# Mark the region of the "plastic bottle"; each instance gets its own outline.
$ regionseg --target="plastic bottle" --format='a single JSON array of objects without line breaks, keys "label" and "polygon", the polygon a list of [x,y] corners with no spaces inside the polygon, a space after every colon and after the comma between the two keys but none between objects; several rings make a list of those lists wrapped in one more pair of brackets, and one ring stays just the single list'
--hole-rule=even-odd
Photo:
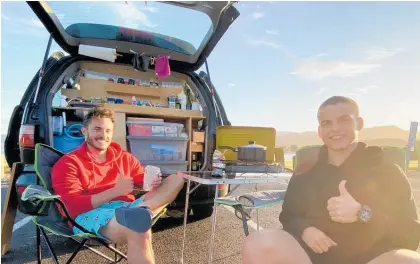
[{"label": "plastic bottle", "polygon": [[178,94],[178,99],[180,103],[181,107],[182,110],[186,110],[187,98],[185,94],[184,95],[184,90],[182,90],[181,93]]},{"label": "plastic bottle", "polygon": [[132,105],[137,105],[136,97],[134,95],[132,98]]}]

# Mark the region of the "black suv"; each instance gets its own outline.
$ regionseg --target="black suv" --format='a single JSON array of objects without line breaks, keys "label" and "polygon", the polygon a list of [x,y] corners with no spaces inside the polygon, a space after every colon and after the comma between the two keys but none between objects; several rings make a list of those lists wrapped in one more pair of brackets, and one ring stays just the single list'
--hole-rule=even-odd
[{"label": "black suv", "polygon": [[[133,65],[133,51],[138,51],[151,56],[158,54],[170,54],[171,73],[186,77],[190,86],[198,96],[205,118],[203,126],[206,132],[205,147],[201,170],[210,170],[212,154],[215,148],[216,127],[222,125],[230,125],[220,99],[210,80],[206,59],[228,28],[239,15],[237,9],[233,7],[232,2],[171,2],[158,4],[198,13],[210,19],[211,24],[200,46],[196,49],[188,42],[172,37],[145,31],[101,24],[87,23],[76,23],[65,25],[54,12],[59,2],[27,2],[49,32],[50,36],[41,69],[37,72],[27,88],[19,105],[15,107],[12,114],[4,147],[6,160],[10,168],[15,162],[24,164],[24,170],[16,172],[15,178],[36,179],[33,165],[35,144],[41,143],[53,146],[53,137],[52,118],[54,114],[53,105],[53,99],[58,90],[63,87],[73,87],[75,80],[75,74],[82,63],[121,65],[125,67]],[[210,216],[212,212],[212,203],[216,188],[222,188],[220,195],[226,195],[228,186],[221,186],[213,187],[201,186],[190,198],[190,205],[195,215],[206,217]],[[79,45],[115,48],[118,54],[114,62],[107,62],[103,60],[79,54]],[[185,188],[179,195],[169,209],[180,209],[184,207],[185,193]],[[57,52],[48,58],[52,39],[69,55],[65,56],[62,52]],[[208,72],[195,73],[205,63]],[[108,32],[102,36],[99,32]],[[148,69],[153,71],[153,65]]]}]

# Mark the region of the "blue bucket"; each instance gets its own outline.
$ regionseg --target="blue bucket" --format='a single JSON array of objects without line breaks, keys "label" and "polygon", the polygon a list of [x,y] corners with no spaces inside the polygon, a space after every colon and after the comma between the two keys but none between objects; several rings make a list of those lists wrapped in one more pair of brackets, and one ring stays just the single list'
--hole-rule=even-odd
[{"label": "blue bucket", "polygon": [[68,153],[79,147],[84,141],[84,137],[80,129],[84,126],[81,124],[74,124],[64,129],[64,133],[61,135],[54,135],[54,148],[62,152],[67,153]]}]

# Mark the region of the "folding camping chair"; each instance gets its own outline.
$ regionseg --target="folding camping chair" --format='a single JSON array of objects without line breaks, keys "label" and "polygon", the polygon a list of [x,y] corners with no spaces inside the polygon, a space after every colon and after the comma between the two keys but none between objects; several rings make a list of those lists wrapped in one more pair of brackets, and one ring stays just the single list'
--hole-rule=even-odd
[{"label": "folding camping chair", "polygon": [[[124,259],[127,259],[126,255],[119,251],[116,244],[113,246],[111,241],[97,237],[94,233],[90,232],[79,225],[71,218],[64,204],[60,199],[60,196],[54,194],[51,181],[51,170],[53,165],[65,154],[49,146],[41,144],[36,144],[35,151],[35,161],[34,165],[38,180],[42,184],[36,185],[29,185],[22,194],[21,200],[30,203],[39,208],[38,214],[33,217],[33,221],[36,225],[36,237],[37,257],[38,263],[42,263],[41,254],[40,232],[42,233],[55,263],[59,263],[55,252],[46,233],[46,230],[55,235],[71,239],[80,244],[70,257],[66,263],[71,263],[74,258],[80,250],[84,247],[113,263],[117,263]],[[114,259],[87,245],[86,242],[96,242],[106,247],[115,254]],[[84,232],[83,234],[75,235],[72,229],[68,224],[69,222]],[[166,208],[153,218],[153,225],[166,211]],[[64,218],[58,211],[58,205],[62,208],[66,215]]]},{"label": "folding camping chair", "polygon": [[[251,218],[251,211],[256,210],[261,209],[270,207],[279,204],[283,203],[286,192],[286,190],[269,190],[265,191],[259,191],[245,194],[237,196],[227,196],[219,198],[215,200],[215,206],[220,204],[233,207],[235,210],[235,214],[238,218],[242,220],[243,227],[245,235],[248,236],[249,234],[248,222]],[[257,214],[257,228],[259,228],[259,219]]]}]

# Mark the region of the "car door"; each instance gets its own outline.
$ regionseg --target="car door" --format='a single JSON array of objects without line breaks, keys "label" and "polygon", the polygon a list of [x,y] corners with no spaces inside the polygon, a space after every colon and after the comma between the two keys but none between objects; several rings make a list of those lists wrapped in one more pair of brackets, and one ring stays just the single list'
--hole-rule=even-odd
[{"label": "car door", "polygon": [[[28,86],[19,104],[15,106],[10,119],[7,133],[4,144],[4,152],[7,163],[9,167],[12,167],[13,163],[21,160],[20,156],[19,139],[20,128],[22,123],[22,120],[24,116],[24,112],[28,107],[33,94],[35,92],[38,82],[39,74],[37,70],[32,80]],[[60,52],[56,52],[49,57],[46,62],[45,67],[45,73],[60,59],[65,55]]]},{"label": "car door", "polygon": [[150,56],[169,55],[171,63],[171,68],[175,71],[184,71],[193,72],[200,68],[229,27],[239,15],[238,10],[232,5],[237,2],[225,1],[208,2],[204,1],[153,2],[149,3],[141,2],[71,2],[41,2],[35,1],[28,4],[61,48],[73,56],[78,54],[80,45],[96,46],[115,49],[119,56],[120,60],[130,61],[134,52],[140,52]]}]

